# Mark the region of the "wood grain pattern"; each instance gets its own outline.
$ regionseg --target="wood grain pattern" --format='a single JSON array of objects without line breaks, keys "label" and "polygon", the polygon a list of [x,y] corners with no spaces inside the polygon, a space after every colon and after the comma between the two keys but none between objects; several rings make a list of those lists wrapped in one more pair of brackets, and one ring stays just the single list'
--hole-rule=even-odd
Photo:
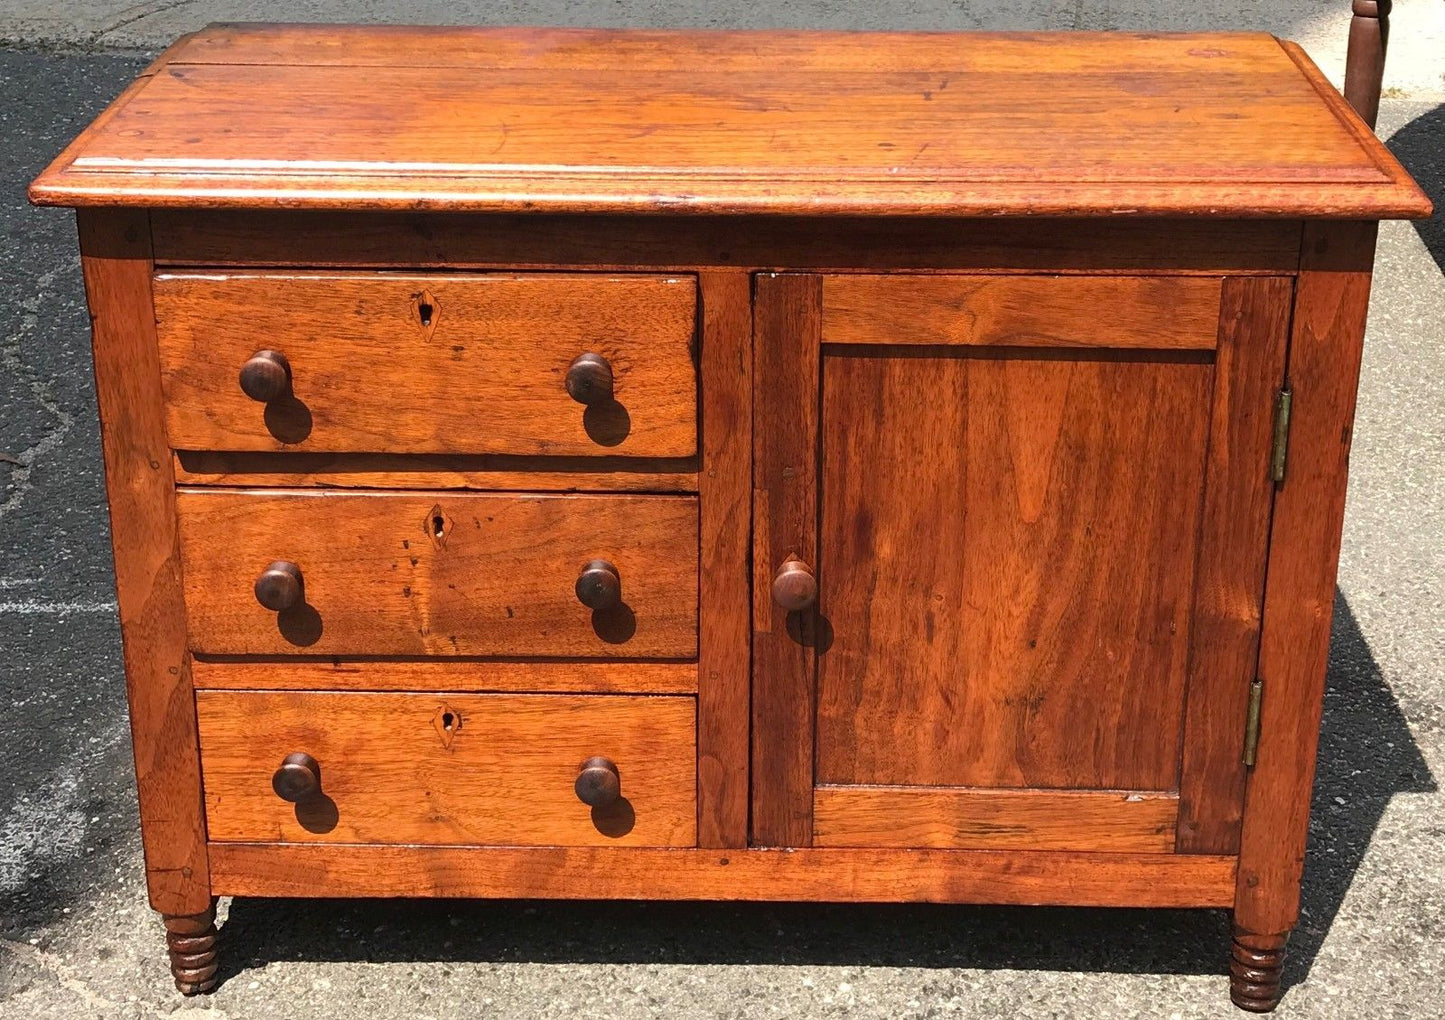
[{"label": "wood grain pattern", "polygon": [[1294,273],[1298,265],[1301,224],[1296,220],[1168,219],[1164,220],[968,219],[939,218],[787,217],[624,215],[491,215],[481,230],[474,215],[377,213],[363,217],[342,213],[286,211],[156,210],[151,213],[157,262],[173,266],[293,266],[372,267],[382,258],[392,265],[437,268],[580,268],[657,271],[745,267],[877,272],[888,269],[926,271],[1100,273],[1213,275],[1262,272]]},{"label": "wood grain pattern", "polygon": [[443,455],[273,453],[196,451],[176,451],[174,471],[178,484],[241,487],[262,486],[385,489],[459,489],[509,491],[694,493],[698,492],[697,458],[586,457],[580,458]]},{"label": "wood grain pattern", "polygon": [[[692,278],[555,274],[493,274],[161,273],[154,282],[169,438],[179,449],[349,452],[689,456],[696,452],[697,385],[691,350],[695,328],[696,286]],[[241,366],[261,347],[282,351],[291,366],[291,399],[262,404],[244,395],[236,380]],[[600,353],[614,368],[616,400],[587,408],[570,398],[562,382],[570,362],[584,352]],[[426,323],[416,309],[423,294],[427,305]]]},{"label": "wood grain pattern", "polygon": [[[191,647],[198,652],[229,654],[690,658],[697,653],[698,500],[689,497],[428,493],[341,493],[322,490],[253,491],[182,489],[177,495]],[[293,560],[303,571],[305,606],[278,615],[257,604],[251,588],[257,573],[274,560]],[[611,561],[621,573],[623,608],[594,614],[578,601],[573,586],[585,563],[601,557]]]},{"label": "wood grain pattern", "polygon": [[[692,698],[659,697],[198,691],[196,697],[209,833],[212,841],[515,845],[592,845],[687,846],[695,843],[695,704]],[[287,754],[298,751],[312,755],[320,763],[321,797],[292,805],[272,792],[271,775]],[[573,790],[581,762],[602,754],[617,764],[623,798],[609,808],[589,810]],[[437,727],[439,712],[451,715],[451,730],[444,735]]]},{"label": "wood grain pattern", "polygon": [[761,274],[754,281],[754,378],[761,382],[753,413],[754,553],[753,615],[752,788],[751,843],[762,846],[804,847],[812,838],[813,735],[815,650],[821,632],[813,610],[788,614],[771,603],[770,584],[773,571],[791,556],[816,564],[818,405],[816,394],[821,330],[821,277],[795,274]]},{"label": "wood grain pattern", "polygon": [[202,658],[192,662],[192,679],[195,690],[297,690],[462,692],[691,694],[698,690],[698,671],[691,663],[637,662],[543,662],[527,660],[398,660],[339,659],[266,661]]},{"label": "wood grain pattern", "polygon": [[534,849],[230,844],[211,845],[218,890],[227,895],[307,897],[328,896],[381,896],[814,901],[979,903],[1151,907],[1221,907],[1229,904],[1235,873],[1235,858],[1223,856],[1148,854],[1089,854],[1062,852],[849,849],[735,850],[609,848]]},{"label": "wood grain pattern", "polygon": [[164,430],[150,286],[151,266],[148,225],[143,212],[82,212],[78,217],[82,267],[92,324],[95,379],[115,563],[116,589],[142,829],[147,887],[152,908],[166,914],[193,915],[209,910],[211,897],[182,583],[170,459]]},{"label": "wood grain pattern", "polygon": [[1223,287],[1197,570],[1191,625],[1189,677],[1185,704],[1177,850],[1194,853],[1237,852],[1245,775],[1241,753],[1250,682],[1255,678],[1270,514],[1275,491],[1269,472],[1277,394],[1282,383],[1294,282],[1289,278],[1227,279]]},{"label": "wood grain pattern", "polygon": [[822,342],[835,344],[934,345],[995,345],[1037,347],[1080,347],[1211,350],[1215,346],[1219,311],[1220,280],[1207,278],[1068,278],[1032,277],[863,275],[824,277]]},{"label": "wood grain pattern", "polygon": [[1178,802],[1175,795],[1110,791],[1010,790],[869,786],[820,786],[814,794],[814,845],[821,847],[898,847],[1059,851],[1168,853],[1174,850]]},{"label": "wood grain pattern", "polygon": [[1286,479],[1276,494],[1271,529],[1259,658],[1263,695],[1257,763],[1248,777],[1241,835],[1239,879],[1235,907],[1236,923],[1247,932],[1274,934],[1290,931],[1296,920],[1324,688],[1356,394],[1375,247],[1376,225],[1372,223],[1313,224],[1307,229],[1295,299],[1287,375],[1294,396]]},{"label": "wood grain pattern", "polygon": [[[1379,142],[1358,137],[1275,40],[1266,35],[1199,35],[1181,53],[1180,40],[1117,34],[957,35],[950,59],[940,62],[937,37],[916,57],[907,36],[793,38],[821,57],[779,61],[766,45],[731,44],[731,59],[715,63],[698,33],[658,33],[628,42],[615,32],[595,35],[588,57],[549,61],[512,46],[513,60],[419,66],[400,56],[359,67],[348,62],[255,64],[247,50],[268,47],[262,33],[235,37],[224,62],[164,64],[79,148],[70,149],[30,187],[31,200],[47,203],[511,211],[642,211],[877,214],[1407,216],[1428,213],[1428,202]],[[856,50],[871,41],[877,49],[859,70]],[[641,48],[661,55],[638,62],[627,51]],[[534,50],[550,48],[545,31],[531,37]]]},{"label": "wood grain pattern", "polygon": [[817,774],[819,783],[1170,790],[1175,788],[1212,369],[1208,362],[1150,352],[1127,359],[983,349],[983,355],[898,356],[900,349],[860,348],[862,355],[824,348],[819,612],[831,624],[832,646],[818,659]]},{"label": "wood grain pattern", "polygon": [[698,705],[698,842],[703,847],[738,847],[747,845],[750,711],[750,578],[752,359],[751,277],[744,271],[704,273],[700,279],[703,328],[701,350],[701,415],[703,462],[700,477],[700,604],[708,608],[699,620]]}]

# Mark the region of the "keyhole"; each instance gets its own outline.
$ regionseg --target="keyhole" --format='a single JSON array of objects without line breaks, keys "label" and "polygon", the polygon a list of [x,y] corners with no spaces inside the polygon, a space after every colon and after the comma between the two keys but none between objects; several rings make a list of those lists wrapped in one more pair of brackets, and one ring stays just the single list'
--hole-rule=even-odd
[{"label": "keyhole", "polygon": [[445,730],[450,731],[453,729],[455,720],[453,713],[449,712],[444,712],[442,718],[442,725]]},{"label": "keyhole", "polygon": [[434,514],[431,519],[431,523],[433,538],[440,541],[445,535],[445,518],[440,514]]},{"label": "keyhole", "polygon": [[425,301],[418,304],[418,311],[421,323],[423,327],[430,327],[432,322],[433,309],[433,305]]}]

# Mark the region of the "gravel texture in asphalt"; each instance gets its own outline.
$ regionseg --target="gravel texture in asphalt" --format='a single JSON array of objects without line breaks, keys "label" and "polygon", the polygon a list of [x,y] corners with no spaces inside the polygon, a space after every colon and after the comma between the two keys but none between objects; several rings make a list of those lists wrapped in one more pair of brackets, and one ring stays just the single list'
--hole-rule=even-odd
[{"label": "gravel texture in asphalt", "polygon": [[[140,56],[0,51],[0,227],[0,657],[0,1018],[133,1018],[163,1015],[261,1018],[590,1017],[1230,1017],[1224,973],[1228,921],[1223,913],[909,906],[359,902],[246,900],[223,904],[223,985],[213,997],[183,1001],[171,990],[159,928],[144,895],[83,297],[70,214],[26,206],[24,184],[145,62]],[[1445,1017],[1445,799],[1437,784],[1445,765],[1440,709],[1445,684],[1445,302],[1445,225],[1436,220],[1383,226],[1361,396],[1302,921],[1292,945],[1282,1017]],[[1438,202],[1445,205],[1445,106],[1387,100],[1381,131]]]}]

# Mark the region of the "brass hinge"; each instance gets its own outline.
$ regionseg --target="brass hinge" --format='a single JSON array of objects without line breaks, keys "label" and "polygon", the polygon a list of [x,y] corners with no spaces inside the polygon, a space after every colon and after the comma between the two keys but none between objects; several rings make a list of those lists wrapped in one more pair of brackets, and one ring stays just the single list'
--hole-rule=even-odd
[{"label": "brass hinge", "polygon": [[1255,766],[1259,735],[1262,694],[1262,680],[1256,678],[1250,685],[1242,761],[1247,767]]},{"label": "brass hinge", "polygon": [[1270,468],[1272,481],[1277,484],[1282,483],[1285,477],[1286,462],[1292,400],[1292,392],[1288,387],[1278,391],[1275,412],[1273,443]]}]

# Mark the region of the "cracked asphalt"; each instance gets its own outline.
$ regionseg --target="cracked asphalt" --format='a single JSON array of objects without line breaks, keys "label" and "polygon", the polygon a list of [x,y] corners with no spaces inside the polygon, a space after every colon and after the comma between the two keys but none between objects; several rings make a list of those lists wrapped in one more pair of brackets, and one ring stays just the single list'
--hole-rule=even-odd
[{"label": "cracked asphalt", "polygon": [[[0,1018],[199,1016],[260,1018],[591,1017],[1230,1017],[1224,972],[1228,920],[1221,912],[771,905],[223,901],[223,985],[213,997],[184,1001],[171,990],[158,922],[145,904],[82,289],[70,214],[26,206],[24,184],[146,61],[142,54],[0,50],[0,295],[0,826]],[[1383,226],[1365,361],[1301,925],[1293,941],[1281,1017],[1437,1018],[1445,1015],[1445,763],[1445,623],[1445,220]],[[1387,99],[1380,132],[1441,205],[1445,205],[1445,105]]]}]

